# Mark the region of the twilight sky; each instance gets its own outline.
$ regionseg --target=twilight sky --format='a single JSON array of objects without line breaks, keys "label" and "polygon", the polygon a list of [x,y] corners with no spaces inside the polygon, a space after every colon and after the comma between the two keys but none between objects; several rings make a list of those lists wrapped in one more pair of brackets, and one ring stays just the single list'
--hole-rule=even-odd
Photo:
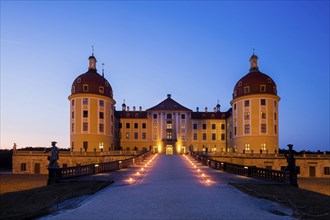
[{"label": "twilight sky", "polygon": [[190,109],[213,109],[219,99],[222,111],[227,111],[230,107],[233,89],[237,81],[249,71],[249,60],[254,47],[259,59],[259,69],[273,78],[278,87],[278,94],[281,98],[279,106],[279,130],[280,148],[286,148],[287,143],[292,143],[297,150],[329,150],[329,1],[191,1],[152,2],[64,1],[36,1],[26,2],[1,0],[1,148],[12,148],[14,141],[19,148],[29,146],[49,147],[51,141],[56,140],[59,147],[69,147],[69,103],[68,98],[73,80],[79,75],[87,71],[92,44],[94,46],[98,72],[102,72],[102,63],[105,63],[105,76],[113,88],[117,109],[121,109],[121,104],[125,98],[127,106],[142,106],[143,110],[152,107],[165,99],[168,93],[172,94],[172,98]]}]

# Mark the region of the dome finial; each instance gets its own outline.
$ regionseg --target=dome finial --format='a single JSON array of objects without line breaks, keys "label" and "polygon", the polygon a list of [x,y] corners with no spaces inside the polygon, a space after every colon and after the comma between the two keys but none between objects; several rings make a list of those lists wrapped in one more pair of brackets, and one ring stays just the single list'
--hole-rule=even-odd
[{"label": "dome finial", "polygon": [[92,70],[90,69],[96,70],[96,63],[97,61],[95,57],[94,56],[94,46],[92,46],[92,56],[89,57],[89,69]]},{"label": "dome finial", "polygon": [[92,56],[94,56],[94,46],[90,46],[92,47]]},{"label": "dome finial", "polygon": [[102,77],[104,77],[104,63],[102,63]]},{"label": "dome finial", "polygon": [[258,70],[258,57],[259,56],[255,55],[255,50],[253,47],[253,52],[252,57],[251,55],[249,62],[250,60],[250,71],[253,70]]}]

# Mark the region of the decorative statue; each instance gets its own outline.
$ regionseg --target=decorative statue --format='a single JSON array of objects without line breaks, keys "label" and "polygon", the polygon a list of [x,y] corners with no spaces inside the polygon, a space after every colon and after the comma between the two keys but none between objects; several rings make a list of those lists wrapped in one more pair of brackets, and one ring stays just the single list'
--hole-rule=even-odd
[{"label": "decorative statue", "polygon": [[285,152],[284,156],[286,157],[288,165],[287,166],[286,170],[291,171],[296,171],[296,167],[294,155],[295,155],[295,151],[293,149],[293,145],[291,144],[286,145],[288,146],[289,150],[286,152]]},{"label": "decorative statue", "polygon": [[59,166],[57,162],[57,161],[59,158],[59,148],[55,146],[57,142],[53,141],[52,143],[51,141],[52,146],[50,150],[51,151],[51,155],[46,158],[50,161],[48,167],[49,168],[59,168]]},{"label": "decorative statue", "polygon": [[17,146],[15,142],[13,148],[13,151],[16,151],[17,150]]}]

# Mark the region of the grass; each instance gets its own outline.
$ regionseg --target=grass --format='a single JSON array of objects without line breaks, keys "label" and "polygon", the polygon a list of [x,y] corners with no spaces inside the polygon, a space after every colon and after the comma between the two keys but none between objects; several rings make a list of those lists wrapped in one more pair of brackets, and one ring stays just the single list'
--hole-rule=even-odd
[{"label": "grass", "polygon": [[230,183],[234,186],[241,191],[245,193],[254,197],[262,198],[281,203],[285,205],[293,210],[293,215],[302,219],[322,219],[326,220],[330,219],[330,196],[302,189],[288,185],[274,184],[252,184],[248,183],[242,184]]},{"label": "grass", "polygon": [[10,192],[6,193],[0,195],[0,219],[29,219],[48,214],[52,212],[51,208],[57,205],[65,200],[82,196],[86,195],[90,195],[107,186],[113,182],[107,181],[109,182],[70,182],[54,184],[49,186],[45,186],[39,187],[32,189],[14,192]]}]

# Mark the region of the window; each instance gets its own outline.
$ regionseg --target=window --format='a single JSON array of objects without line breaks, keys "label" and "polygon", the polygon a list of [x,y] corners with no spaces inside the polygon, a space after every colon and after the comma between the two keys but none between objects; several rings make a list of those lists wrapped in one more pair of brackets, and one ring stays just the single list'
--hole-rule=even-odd
[{"label": "window", "polygon": [[99,106],[103,106],[102,107],[104,106],[104,101],[103,100],[99,100]]},{"label": "window", "polygon": [[206,140],[207,136],[206,132],[205,134],[204,132],[202,138],[204,140]]},{"label": "window", "polygon": [[266,133],[266,124],[261,124],[261,133]]},{"label": "window", "polygon": [[156,129],[157,129],[157,123],[155,121],[153,124],[153,128]]},{"label": "window", "polygon": [[272,81],[271,78],[268,78],[267,81],[269,84],[273,82]]},{"label": "window", "polygon": [[234,130],[234,135],[237,135],[237,127],[235,125]]},{"label": "window", "polygon": [[88,131],[88,123],[84,122],[83,125],[83,131]]},{"label": "window", "polygon": [[221,134],[221,140],[225,140],[225,134],[223,134],[225,133]]},{"label": "window", "polygon": [[206,128],[206,126],[205,122],[202,126],[203,130],[207,129]]},{"label": "window", "polygon": [[138,139],[138,132],[134,132],[134,139]]},{"label": "window", "polygon": [[244,94],[246,94],[250,93],[250,87],[249,86],[245,86],[244,89]]},{"label": "window", "polygon": [[67,164],[63,164],[62,166],[63,168],[67,168],[68,167]]},{"label": "window", "polygon": [[75,104],[75,100],[72,100],[71,103],[73,107]]},{"label": "window", "polygon": [[74,111],[72,111],[71,116],[71,118],[74,118]]},{"label": "window", "polygon": [[71,126],[71,132],[74,132],[74,123],[72,123]]},{"label": "window", "polygon": [[185,119],[185,114],[181,114],[181,119]]},{"label": "window", "polygon": [[250,126],[251,125],[247,124],[244,126],[244,130],[245,134],[249,134],[250,132]]},{"label": "window", "polygon": [[249,120],[250,118],[250,113],[248,112],[244,112],[244,118],[245,120]]},{"label": "window", "polygon": [[142,129],[146,129],[146,123],[142,123]]},{"label": "window", "polygon": [[266,92],[266,85],[260,85],[260,92]]},{"label": "window", "polygon": [[153,114],[153,118],[156,119],[157,119],[157,114]]},{"label": "window", "polygon": [[100,119],[104,119],[104,112],[99,112],[99,117]]},{"label": "window", "polygon": [[237,90],[234,90],[234,95],[232,96],[236,97],[237,95]]},{"label": "window", "polygon": [[275,100],[274,102],[274,107],[278,106],[277,105],[277,102]]},{"label": "window", "polygon": [[260,102],[261,105],[266,105],[266,100],[265,99],[261,99]]},{"label": "window", "polygon": [[245,144],[245,148],[243,148],[247,151],[250,150],[250,144]]},{"label": "window", "polygon": [[86,118],[88,117],[88,111],[84,110],[83,113],[83,117]]},{"label": "window", "polygon": [[130,123],[126,123],[126,129],[130,129]]},{"label": "window", "polygon": [[198,139],[198,134],[197,133],[193,133],[193,139],[196,140]]},{"label": "window", "polygon": [[138,129],[138,123],[134,123],[134,128],[137,129]]},{"label": "window", "polygon": [[212,130],[215,130],[216,128],[216,124],[212,124]]},{"label": "window", "polygon": [[212,134],[212,140],[216,140],[216,134]]},{"label": "window", "polygon": [[225,130],[225,124],[222,123],[221,126],[221,130]]},{"label": "window", "polygon": [[262,144],[261,145],[261,150],[265,151],[266,149],[266,144],[264,143]]},{"label": "window", "polygon": [[195,122],[193,125],[193,129],[196,130],[197,130],[198,126]]},{"label": "window", "polygon": [[234,104],[234,110],[236,110],[236,104]]},{"label": "window", "polygon": [[277,90],[275,86],[273,88],[273,93],[276,94],[277,92]]},{"label": "window", "polygon": [[126,132],[126,139],[130,139],[130,132]]},{"label": "window", "polygon": [[172,114],[167,114],[167,119],[172,119]]},{"label": "window", "polygon": [[99,93],[104,94],[104,87],[103,86],[99,86]]},{"label": "window", "polygon": [[172,132],[167,132],[166,135],[167,140],[172,140]]},{"label": "window", "polygon": [[182,130],[186,129],[185,128],[185,123],[182,123],[181,126]]},{"label": "window", "polygon": [[86,152],[88,148],[88,142],[86,141],[83,142],[83,147]]},{"label": "window", "polygon": [[77,83],[81,83],[81,78],[78,78],[77,81]]},{"label": "window", "polygon": [[75,93],[75,86],[72,86],[72,93]]},{"label": "window", "polygon": [[274,125],[274,133],[277,134],[277,125]]},{"label": "window", "polygon": [[261,117],[262,119],[266,119],[266,113],[265,112],[261,112]]},{"label": "window", "polygon": [[119,139],[122,139],[122,134],[123,133],[119,132]]},{"label": "window", "polygon": [[88,98],[84,98],[83,100],[83,104],[86,105],[88,105]]},{"label": "window", "polygon": [[277,113],[274,113],[274,120],[277,120]]},{"label": "window", "polygon": [[153,139],[156,140],[157,138],[157,133],[154,133],[153,135]]},{"label": "window", "polygon": [[182,133],[181,135],[181,139],[184,140],[186,139],[186,137],[185,133]]},{"label": "window", "polygon": [[122,123],[119,123],[119,129],[123,128],[122,127]]},{"label": "window", "polygon": [[167,121],[166,125],[166,129],[172,129],[172,122],[171,121]]},{"label": "window", "polygon": [[26,171],[26,163],[21,163],[21,171]]},{"label": "window", "polygon": [[330,167],[324,167],[324,175],[330,175]]},{"label": "window", "polygon": [[250,106],[250,104],[249,100],[245,100],[244,103],[244,107],[246,107]]},{"label": "window", "polygon": [[88,92],[88,85],[86,84],[83,85],[83,90],[84,92]]},{"label": "window", "polygon": [[146,133],[144,131],[142,134],[142,139],[145,140],[146,138]]},{"label": "window", "polygon": [[99,124],[99,132],[104,132],[104,124]]}]

